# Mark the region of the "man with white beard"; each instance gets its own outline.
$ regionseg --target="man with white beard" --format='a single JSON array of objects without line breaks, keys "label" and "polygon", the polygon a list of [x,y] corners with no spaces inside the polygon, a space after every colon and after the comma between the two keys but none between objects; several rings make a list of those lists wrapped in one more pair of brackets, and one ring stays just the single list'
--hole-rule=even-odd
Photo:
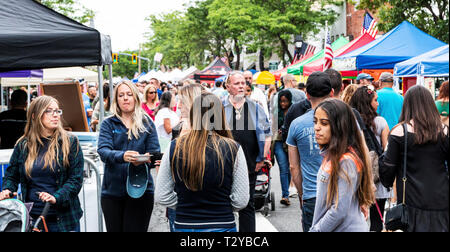
[{"label": "man with white beard", "polygon": [[226,80],[226,86],[229,96],[225,98],[223,103],[227,122],[231,129],[234,140],[238,142],[242,147],[245,155],[248,168],[250,188],[250,198],[248,206],[239,212],[239,232],[256,232],[254,198],[256,178],[257,173],[264,165],[271,143],[271,127],[268,119],[262,107],[252,100],[245,97],[246,82],[242,72],[234,71],[229,74]]}]

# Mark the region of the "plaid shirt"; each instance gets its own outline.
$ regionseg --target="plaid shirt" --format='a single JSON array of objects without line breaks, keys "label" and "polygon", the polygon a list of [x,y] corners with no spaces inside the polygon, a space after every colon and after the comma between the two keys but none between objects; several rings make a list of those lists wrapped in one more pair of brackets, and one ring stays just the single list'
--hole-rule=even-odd
[{"label": "plaid shirt", "polygon": [[[58,227],[61,232],[73,231],[78,224],[83,212],[79,200],[78,195],[82,187],[83,181],[84,158],[78,140],[75,136],[70,135],[70,148],[69,157],[70,167],[65,167],[61,166],[56,163],[55,171],[58,175],[56,180],[57,190],[54,196],[56,200],[55,209],[57,213],[57,219]],[[29,178],[27,176],[25,170],[25,162],[28,155],[28,151],[26,147],[26,139],[16,144],[7,169],[5,172],[5,176],[2,187],[16,193],[19,184],[21,184],[23,199],[27,198]],[[63,164],[63,157],[61,153],[59,156],[59,164]]]}]

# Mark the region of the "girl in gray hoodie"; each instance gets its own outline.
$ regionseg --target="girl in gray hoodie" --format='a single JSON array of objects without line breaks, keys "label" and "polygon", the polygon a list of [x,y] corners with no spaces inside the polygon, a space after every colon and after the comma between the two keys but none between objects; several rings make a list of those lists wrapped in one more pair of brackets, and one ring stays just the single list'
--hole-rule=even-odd
[{"label": "girl in gray hoodie", "polygon": [[348,105],[338,99],[327,99],[316,108],[314,116],[314,125],[316,140],[321,148],[324,159],[317,176],[317,195],[313,221],[310,232],[365,232],[369,231],[362,209],[368,209],[375,199],[372,184],[372,177],[367,147],[360,133],[351,109]]}]

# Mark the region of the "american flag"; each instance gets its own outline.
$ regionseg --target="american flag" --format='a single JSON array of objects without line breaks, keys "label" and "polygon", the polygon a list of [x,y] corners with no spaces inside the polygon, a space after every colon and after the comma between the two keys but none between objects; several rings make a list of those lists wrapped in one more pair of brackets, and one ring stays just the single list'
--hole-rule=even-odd
[{"label": "american flag", "polygon": [[300,52],[295,51],[294,56],[294,58],[291,64],[293,64],[298,61],[302,59],[302,58],[312,54],[314,54],[316,47],[312,45],[307,43],[303,43],[302,47],[300,51]]},{"label": "american flag", "polygon": [[305,51],[303,54],[304,55],[314,54],[316,47],[310,44],[307,44]]},{"label": "american flag", "polygon": [[378,32],[377,22],[375,20],[368,12],[366,12],[364,18],[363,26],[361,30],[361,35],[367,33],[374,38],[375,38]]},{"label": "american flag", "polygon": [[331,47],[331,44],[330,35],[328,31],[327,35],[327,39],[325,45],[325,59],[323,70],[324,71],[330,68],[331,68],[333,59],[334,57],[333,51]]}]

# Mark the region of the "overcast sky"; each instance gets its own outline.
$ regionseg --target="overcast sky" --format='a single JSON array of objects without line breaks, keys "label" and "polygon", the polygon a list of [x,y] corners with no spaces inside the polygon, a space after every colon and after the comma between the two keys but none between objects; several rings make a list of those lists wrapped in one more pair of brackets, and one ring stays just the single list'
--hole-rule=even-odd
[{"label": "overcast sky", "polygon": [[189,0],[116,0],[79,0],[79,2],[86,7],[93,10],[96,14],[94,21],[95,28],[103,34],[111,35],[112,51],[135,50],[139,49],[139,43],[144,42],[144,33],[149,32],[149,22],[144,19],[152,14],[167,13],[177,10],[185,10],[183,4],[189,2]]}]

